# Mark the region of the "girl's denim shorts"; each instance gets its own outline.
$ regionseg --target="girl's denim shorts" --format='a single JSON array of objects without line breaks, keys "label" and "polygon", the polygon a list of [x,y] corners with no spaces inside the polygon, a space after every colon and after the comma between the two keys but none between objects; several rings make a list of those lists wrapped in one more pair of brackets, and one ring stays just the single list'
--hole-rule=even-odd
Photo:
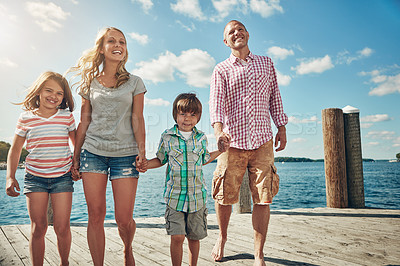
[{"label": "girl's denim shorts", "polygon": [[89,152],[83,149],[80,155],[80,172],[85,173],[95,173],[104,174],[108,175],[110,181],[117,179],[124,178],[139,178],[139,173],[136,169],[135,163],[137,155],[121,157],[110,157],[97,155]]},{"label": "girl's denim shorts", "polygon": [[35,192],[59,193],[66,192],[74,192],[73,183],[71,172],[69,172],[59,177],[53,178],[47,178],[31,175],[33,174],[27,173],[25,174],[24,183],[24,194]]}]

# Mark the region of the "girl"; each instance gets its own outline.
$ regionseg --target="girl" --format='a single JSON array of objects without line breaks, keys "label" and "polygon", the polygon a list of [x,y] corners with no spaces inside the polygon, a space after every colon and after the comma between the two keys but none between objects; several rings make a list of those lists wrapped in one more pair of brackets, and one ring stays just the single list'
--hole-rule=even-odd
[{"label": "girl", "polygon": [[73,183],[71,175],[72,160],[69,145],[69,138],[74,145],[75,139],[75,123],[72,113],[74,106],[73,98],[67,81],[62,75],[52,72],[46,72],[41,75],[30,88],[25,100],[20,104],[24,106],[25,111],[20,115],[17,125],[14,139],[8,155],[7,165],[6,188],[7,195],[14,197],[19,196],[20,188],[15,176],[22,148],[26,139],[27,143],[26,148],[29,152],[25,162],[26,172],[24,180],[24,193],[27,199],[27,206],[31,222],[31,232],[29,244],[32,265],[43,265],[45,246],[44,238],[48,227],[47,218],[47,211],[49,194],[53,209],[54,229],[57,236],[57,243],[62,265],[68,265],[68,260],[71,244],[70,217],[72,201]]},{"label": "girl", "polygon": [[82,77],[78,87],[82,97],[81,116],[81,121],[78,127],[74,156],[75,171],[79,170],[82,176],[84,191],[88,208],[88,224],[87,233],[88,243],[94,265],[103,265],[104,260],[105,244],[104,221],[106,213],[106,195],[107,177],[111,181],[114,199],[115,217],[118,227],[119,233],[124,245],[124,257],[125,265],[134,265],[135,263],[132,251],[132,243],[136,228],[136,222],[132,219],[139,174],[134,165],[137,156],[141,163],[145,158],[145,129],[143,114],[145,86],[140,78],[129,73],[125,68],[128,55],[125,35],[117,28],[105,28],[99,32],[94,47],[86,52],[79,60],[76,66],[70,69]]}]

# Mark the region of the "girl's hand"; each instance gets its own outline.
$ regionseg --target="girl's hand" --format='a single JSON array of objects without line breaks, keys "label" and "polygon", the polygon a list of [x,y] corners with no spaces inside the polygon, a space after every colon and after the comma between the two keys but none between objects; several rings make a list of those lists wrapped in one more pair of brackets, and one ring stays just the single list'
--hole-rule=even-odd
[{"label": "girl's hand", "polygon": [[72,175],[72,177],[73,181],[77,181],[81,179],[81,175],[79,171],[79,166],[80,164],[79,159],[73,158],[73,162],[71,171]]},{"label": "girl's hand", "polygon": [[[20,191],[20,189],[18,181],[14,178],[7,178],[6,185],[6,193],[7,195],[12,197],[16,197],[20,195],[17,191]],[[16,192],[15,189],[17,190]]]}]

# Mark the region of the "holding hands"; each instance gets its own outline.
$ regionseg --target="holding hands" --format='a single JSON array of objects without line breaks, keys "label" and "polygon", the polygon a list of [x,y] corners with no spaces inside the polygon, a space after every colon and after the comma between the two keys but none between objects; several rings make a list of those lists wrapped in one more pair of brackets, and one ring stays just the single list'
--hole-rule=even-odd
[{"label": "holding hands", "polygon": [[219,152],[223,153],[224,152],[228,150],[230,146],[230,142],[231,138],[230,135],[224,132],[221,132],[218,137],[217,139],[217,143]]},{"label": "holding hands", "polygon": [[145,157],[138,155],[136,158],[136,170],[141,173],[145,173],[148,169],[148,161]]}]

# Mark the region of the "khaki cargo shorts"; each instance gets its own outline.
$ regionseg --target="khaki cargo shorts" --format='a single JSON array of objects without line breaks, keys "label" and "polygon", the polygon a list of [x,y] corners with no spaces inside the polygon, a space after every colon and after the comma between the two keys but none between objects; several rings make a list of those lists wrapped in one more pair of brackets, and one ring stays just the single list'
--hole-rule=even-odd
[{"label": "khaki cargo shorts", "polygon": [[240,188],[246,169],[248,169],[250,190],[252,195],[253,204],[271,204],[274,196],[278,193],[279,187],[279,178],[274,162],[273,145],[273,141],[271,140],[255,150],[245,150],[234,148],[229,148],[229,150],[219,156],[217,165],[212,182],[212,195],[214,200],[223,205],[231,205],[237,203],[239,199],[239,194]]}]

